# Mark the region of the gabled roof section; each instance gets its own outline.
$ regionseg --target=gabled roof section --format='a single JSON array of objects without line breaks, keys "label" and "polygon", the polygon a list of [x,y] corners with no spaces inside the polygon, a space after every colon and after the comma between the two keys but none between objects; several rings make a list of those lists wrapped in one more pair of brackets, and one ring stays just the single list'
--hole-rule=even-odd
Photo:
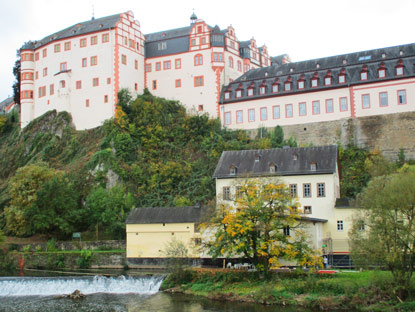
[{"label": "gabled roof section", "polygon": [[[223,152],[213,175],[214,178],[256,177],[269,176],[283,176],[300,175],[323,174],[328,174],[335,173],[337,169],[337,155],[338,153],[336,144],[327,146],[296,148],[281,148],[258,150],[228,151]],[[229,168],[233,165],[238,168],[236,175],[231,175]],[[278,167],[276,173],[271,173],[269,169],[270,163]],[[316,163],[316,170],[312,170],[312,163]]]},{"label": "gabled roof section", "polygon": [[86,34],[98,31],[101,31],[115,28],[118,21],[120,21],[121,13],[97,19],[91,19],[91,20],[76,24],[57,32],[42,39],[38,41],[30,42],[27,43],[22,46],[21,49],[31,49],[33,50],[38,48],[51,42],[62,39]]},{"label": "gabled roof section", "polygon": [[187,207],[158,207],[150,208],[152,207],[137,208],[131,211],[126,221],[126,224],[144,224],[167,223],[191,223],[200,221],[202,207],[198,206],[189,206]]},{"label": "gabled roof section", "polygon": [[163,31],[147,34],[144,35],[145,37],[146,42],[151,42],[156,41],[165,40],[178,37],[188,36],[193,26],[185,26],[187,27],[183,27],[169,30]]}]

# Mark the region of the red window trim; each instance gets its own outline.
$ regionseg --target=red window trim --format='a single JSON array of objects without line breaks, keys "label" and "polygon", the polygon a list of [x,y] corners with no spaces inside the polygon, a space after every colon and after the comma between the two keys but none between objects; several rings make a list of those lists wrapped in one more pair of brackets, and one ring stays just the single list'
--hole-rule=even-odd
[{"label": "red window trim", "polygon": [[156,66],[155,67],[156,71],[161,71],[162,67],[161,66],[161,62],[156,62]]},{"label": "red window trim", "polygon": [[[338,77],[339,84],[345,84],[346,82],[346,75],[344,74],[339,74]],[[340,82],[340,76],[344,77],[344,82]]]},{"label": "red window trim", "polygon": [[[288,118],[293,118],[294,114],[293,113],[293,105],[291,104],[285,104],[285,117]],[[291,110],[292,114],[291,116],[288,116],[287,111],[288,113],[287,107],[290,106],[291,106]]]},{"label": "red window trim", "polygon": [[[253,87],[249,87],[248,89],[247,87],[247,96],[250,97],[254,96],[255,95],[254,88]],[[252,89],[252,94],[251,95],[249,94]]]},{"label": "red window trim", "polygon": [[[408,103],[407,98],[407,94],[406,89],[399,89],[401,90],[397,90],[397,104],[400,105],[406,105]],[[399,103],[399,93],[400,91],[404,91],[405,93],[405,102],[403,103]]]},{"label": "red window trim", "polygon": [[152,83],[152,90],[157,90],[157,80],[153,80]]},{"label": "red window trim", "polygon": [[[369,109],[371,108],[370,99],[370,94],[366,93],[364,94],[362,94],[361,97],[361,103],[362,109]],[[365,108],[364,106],[363,108],[363,98],[366,94],[367,95],[369,99],[369,106]]]},{"label": "red window trim", "polygon": [[[378,71],[378,77],[379,79],[383,79],[386,78],[386,69],[384,68],[379,68]],[[384,71],[384,76],[382,77],[380,77],[380,72],[383,71]]]},{"label": "red window trim", "polygon": [[[77,82],[76,80],[76,88],[77,90],[82,89],[82,80],[78,80]],[[80,83],[78,88],[78,81]]]},{"label": "red window trim", "polygon": [[[342,112],[348,111],[348,104],[347,97],[339,97],[339,111]],[[346,99],[346,110],[342,110],[341,105],[341,99],[344,98]]]},{"label": "red window trim", "polygon": [[[316,100],[312,101],[312,115],[317,115],[321,114],[320,100]],[[317,102],[318,102],[318,113],[315,113],[314,110],[314,103]]]},{"label": "red window trim", "polygon": [[[239,124],[243,123],[243,110],[237,110],[236,113],[235,117],[236,115],[236,123]],[[238,116],[238,112],[242,113],[241,114],[242,119],[239,123],[238,120],[237,116],[238,118]]]},{"label": "red window trim", "polygon": [[[260,107],[260,121],[264,121],[268,120],[268,114],[267,107]],[[265,109],[266,111],[266,119],[262,119],[262,110]]]},{"label": "red window trim", "polygon": [[[194,57],[194,66],[199,66],[203,65],[203,55],[201,54],[196,54]],[[200,60],[199,58],[200,56]]]},{"label": "red window trim", "polygon": [[[298,113],[300,117],[307,116],[307,109],[306,102],[299,102],[298,105],[299,103],[298,108]],[[304,104],[305,106],[305,113],[303,116],[301,113],[301,108],[300,110],[301,104]]]},{"label": "red window trim", "polygon": [[[388,92],[386,91],[381,91],[383,92],[379,92],[379,107],[384,108],[384,107],[388,107],[389,105]],[[387,100],[387,104],[386,106],[382,106],[381,103],[381,94],[382,94],[385,93],[386,95]]]},{"label": "red window trim", "polygon": [[[273,110],[272,108],[272,113],[273,119],[280,119],[281,117],[281,109],[280,105],[276,105],[272,106]],[[277,106],[278,108],[279,113],[278,116],[280,117],[276,118],[273,116],[275,116],[274,111],[274,110]]]},{"label": "red window trim", "polygon": [[[87,47],[87,38],[80,38],[80,48],[84,48]],[[84,41],[85,44],[84,45],[82,44]]]},{"label": "red window trim", "polygon": [[[94,87],[98,87],[99,85],[99,78],[98,77],[94,77],[93,80],[92,86]],[[95,81],[97,81],[97,83],[95,86]]]},{"label": "red window trim", "polygon": [[[224,123],[225,125],[229,125],[232,124],[232,115],[230,111],[226,112],[224,112]],[[229,123],[226,122],[226,117],[229,116]]]},{"label": "red window trim", "polygon": [[[311,88],[315,88],[319,87],[319,82],[318,84],[319,80],[318,78],[312,78],[311,81]],[[313,87],[313,82],[316,81],[316,85],[314,86]]]},{"label": "red window trim", "polygon": [[[279,92],[279,84],[278,83],[274,83],[272,86],[272,93],[274,93],[274,94]],[[275,91],[274,92],[274,87],[275,85],[277,90]]]},{"label": "red window trim", "polygon": [[165,61],[163,61],[163,70],[170,70],[171,68],[171,61],[169,60]]},{"label": "red window trim", "polygon": [[200,76],[195,76],[194,79],[194,87],[203,87],[204,85],[204,76],[202,75]]},{"label": "red window trim", "polygon": [[[334,113],[334,99],[332,98],[328,98],[330,99],[326,99],[325,102],[326,109],[326,113]],[[332,111],[330,112],[328,112],[327,107],[328,109],[327,101],[328,101],[331,100],[332,102]]]},{"label": "red window trim", "polygon": [[[298,89],[300,90],[305,89],[305,80],[299,80],[298,83]],[[301,87],[300,88],[300,83],[303,83],[303,86]]]},{"label": "red window trim", "polygon": [[[175,59],[175,69],[181,69],[181,58],[177,58],[179,59]],[[177,66],[177,61],[179,61],[179,66]]]},{"label": "red window trim", "polygon": [[[181,79],[176,79],[175,82],[175,88],[181,88]],[[179,85],[176,83],[179,82]]]},{"label": "red window trim", "polygon": [[[395,67],[395,75],[398,76],[403,76],[404,74],[404,67],[403,65],[399,65]],[[402,74],[398,74],[398,68],[402,68]]]},{"label": "red window trim", "polygon": [[[360,81],[367,81],[368,79],[368,71],[366,70],[364,70],[360,72]],[[365,73],[366,73],[366,79],[362,79],[362,74]]]},{"label": "red window trim", "polygon": [[[255,109],[253,108],[249,109],[248,108],[248,122],[255,122],[255,118],[256,120],[255,115]],[[250,115],[249,112],[252,111],[253,111],[253,115],[254,117],[252,121],[250,120],[249,119],[250,119],[249,116]]]},{"label": "red window trim", "polygon": [[[324,77],[324,85],[327,86],[331,86],[332,84],[332,77],[331,76],[328,76]],[[330,83],[328,84],[326,84],[326,79],[329,79]]]}]

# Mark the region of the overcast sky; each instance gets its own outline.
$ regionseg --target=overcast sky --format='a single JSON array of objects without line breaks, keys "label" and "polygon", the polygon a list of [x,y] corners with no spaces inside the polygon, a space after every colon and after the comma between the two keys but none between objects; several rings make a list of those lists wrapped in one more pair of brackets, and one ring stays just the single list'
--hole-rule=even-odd
[{"label": "overcast sky", "polygon": [[205,1],[185,0],[165,1],[121,0],[113,1],[99,0],[0,0],[1,51],[0,66],[0,101],[12,95],[13,74],[12,70],[16,57],[16,51],[25,41],[41,39],[46,36],[77,23],[89,20],[92,16],[93,6],[95,17],[98,18],[131,10],[141,25],[141,30],[145,34],[189,25],[193,8],[198,17],[212,26],[217,24],[222,29],[232,24],[239,40],[248,40],[254,36],[259,46],[267,45],[270,55],[290,54],[292,61],[297,61],[404,44],[415,42],[414,35],[415,0],[284,0],[262,0],[257,1],[239,0],[213,0]]}]

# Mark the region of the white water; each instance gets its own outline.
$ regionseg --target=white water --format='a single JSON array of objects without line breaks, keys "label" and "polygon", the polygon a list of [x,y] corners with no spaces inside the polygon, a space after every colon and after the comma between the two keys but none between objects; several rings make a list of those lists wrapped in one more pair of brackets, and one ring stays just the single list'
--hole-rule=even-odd
[{"label": "white water", "polygon": [[92,278],[85,277],[77,278],[61,278],[57,277],[51,278],[27,277],[9,278],[0,278],[0,296],[44,296],[70,294],[76,290],[80,290],[84,294],[102,293],[123,294],[131,293],[142,294],[152,294],[158,292],[163,279],[162,277],[142,277],[138,278],[121,276],[116,278],[112,277],[109,278],[100,276],[96,276]]}]

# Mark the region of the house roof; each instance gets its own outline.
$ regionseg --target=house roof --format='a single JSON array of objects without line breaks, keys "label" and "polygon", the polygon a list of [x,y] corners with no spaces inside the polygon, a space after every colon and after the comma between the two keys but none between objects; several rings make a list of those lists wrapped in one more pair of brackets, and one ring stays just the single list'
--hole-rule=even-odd
[{"label": "house roof", "polygon": [[[311,88],[311,78],[319,78],[318,87],[312,87],[313,90],[325,89],[363,84],[370,82],[377,82],[381,80],[378,76],[378,69],[382,67],[386,69],[386,76],[383,80],[406,78],[415,76],[415,44],[403,45],[346,54],[292,63],[281,64],[277,58],[273,58],[273,65],[268,67],[253,69],[247,72],[222,89],[225,91],[231,91],[230,98],[225,100],[222,92],[221,99],[221,103],[242,101],[248,99],[247,92],[243,92],[240,98],[235,98],[235,90],[240,88],[240,84],[244,90],[253,83],[257,91],[260,85],[265,86],[267,91],[261,95],[257,92],[254,92],[254,96],[249,96],[250,99],[272,96],[281,96],[305,92],[309,92]],[[395,70],[400,61],[404,69],[404,75],[396,77]],[[367,68],[368,76],[367,80],[362,81],[360,75],[365,65]],[[283,91],[282,85],[290,79],[291,83],[291,91]],[[346,84],[339,83],[338,79],[339,73],[344,73],[346,77]],[[332,77],[332,84],[329,86],[324,85],[324,78],[329,75]],[[298,89],[297,82],[301,79],[305,79],[305,89]],[[272,84],[280,84],[279,92],[272,93]]]},{"label": "house roof", "polygon": [[[328,174],[336,172],[337,168],[337,145],[328,145],[330,146],[293,148],[279,148],[259,150],[225,151],[223,152],[213,175],[214,178],[256,177],[261,176],[281,176],[300,175],[323,174]],[[275,173],[270,173],[270,166],[276,166],[277,169]],[[236,174],[231,174],[231,167],[236,168]],[[317,165],[314,171],[311,167],[312,162]]]},{"label": "house roof", "polygon": [[187,207],[149,207],[137,208],[131,211],[126,221],[126,224],[143,224],[166,223],[191,223],[200,221],[202,207],[198,206],[189,206]]},{"label": "house roof", "polygon": [[75,36],[77,36],[94,32],[106,30],[114,28],[117,22],[120,20],[121,14],[116,14],[109,16],[105,17],[96,19],[92,19],[84,22],[78,23],[55,33],[48,36],[38,41],[31,41],[24,44],[20,49],[29,49],[33,50],[54,41]]}]

